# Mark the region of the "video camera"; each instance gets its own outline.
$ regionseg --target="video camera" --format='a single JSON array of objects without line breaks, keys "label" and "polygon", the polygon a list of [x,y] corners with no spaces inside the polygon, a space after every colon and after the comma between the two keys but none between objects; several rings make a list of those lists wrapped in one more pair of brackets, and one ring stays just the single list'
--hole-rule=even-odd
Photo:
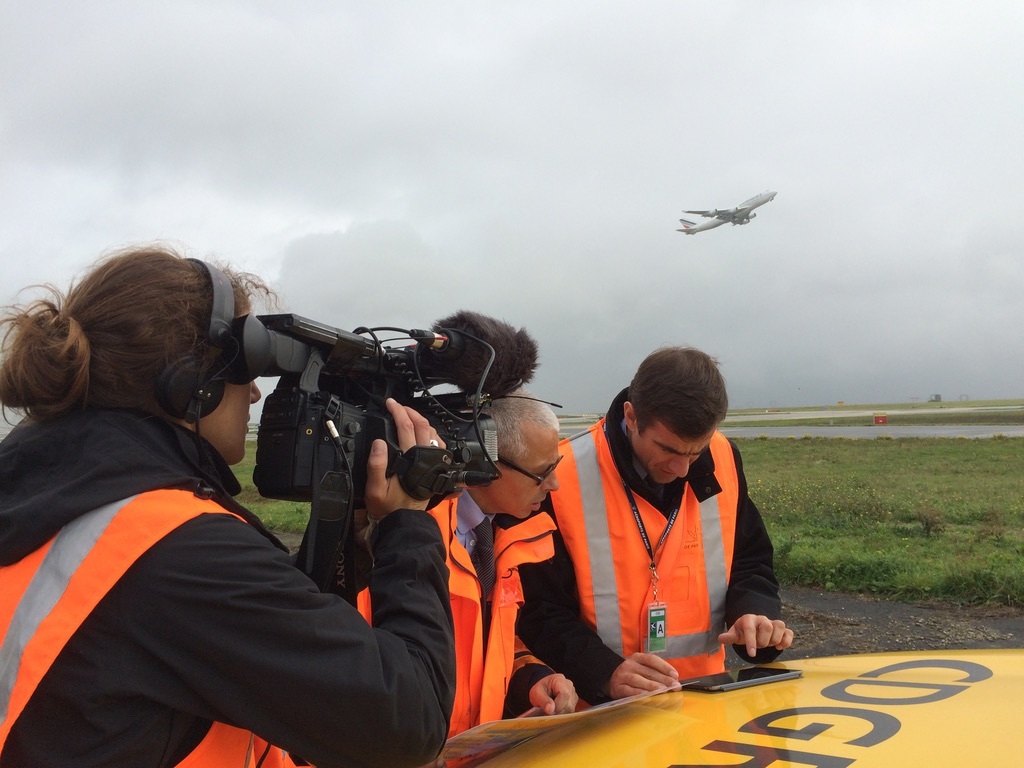
[{"label": "video camera", "polygon": [[[353,602],[357,591],[352,513],[363,505],[369,447],[375,438],[385,439],[389,447],[388,474],[396,474],[408,494],[421,500],[438,500],[466,486],[487,485],[497,477],[497,431],[486,411],[492,400],[527,382],[536,366],[536,345],[525,332],[477,313],[461,312],[435,324],[434,329],[362,328],[350,333],[291,313],[237,319],[233,334],[239,341],[239,354],[233,364],[253,376],[280,376],[274,391],[266,398],[258,430],[254,482],[262,497],[311,502],[310,519],[298,555],[300,565],[322,590],[338,592]],[[388,396],[424,415],[444,442],[446,447],[417,446],[402,453],[385,401]],[[378,333],[399,333],[398,337],[382,343]],[[496,346],[501,349],[504,363],[494,367]],[[442,385],[454,386],[460,391],[432,392]]]}]

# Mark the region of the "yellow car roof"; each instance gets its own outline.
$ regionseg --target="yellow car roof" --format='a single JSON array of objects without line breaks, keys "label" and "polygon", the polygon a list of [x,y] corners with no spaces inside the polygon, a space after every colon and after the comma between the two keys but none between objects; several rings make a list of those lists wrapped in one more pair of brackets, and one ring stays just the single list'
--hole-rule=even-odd
[{"label": "yellow car roof", "polygon": [[1024,650],[981,650],[876,654],[801,660],[772,666],[803,670],[803,677],[726,692],[669,691],[584,716],[564,715],[565,721],[487,759],[483,754],[450,761],[449,768],[528,766],[532,768],[687,768],[694,766],[857,768],[905,766],[1024,766],[1024,721],[1019,710],[1024,688]]}]

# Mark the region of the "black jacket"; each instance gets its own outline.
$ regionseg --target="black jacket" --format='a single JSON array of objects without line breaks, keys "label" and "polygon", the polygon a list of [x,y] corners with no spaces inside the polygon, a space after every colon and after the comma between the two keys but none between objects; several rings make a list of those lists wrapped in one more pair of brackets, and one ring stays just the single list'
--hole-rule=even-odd
[{"label": "black jacket", "polygon": [[0,567],[20,560],[81,514],[110,502],[156,488],[200,489],[251,524],[226,515],[203,515],[182,525],[141,556],[100,603],[62,651],[14,725],[0,760],[3,768],[55,766],[173,766],[194,748],[215,720],[250,729],[268,741],[319,766],[423,764],[437,754],[447,734],[455,676],[453,641],[444,550],[435,521],[425,512],[401,510],[386,517],[378,527],[369,584],[375,609],[373,629],[340,597],[320,593],[258,519],[231,498],[240,489],[229,469],[203,440],[163,420],[138,412],[98,410],[16,428],[0,445]]},{"label": "black jacket", "polygon": [[[575,574],[570,556],[557,530],[554,535],[555,553],[553,559],[544,563],[520,565],[520,575],[526,601],[518,617],[517,632],[531,651],[554,669],[572,679],[581,698],[593,704],[604,699],[601,689],[624,659],[605,645],[597,634],[581,621]],[[781,615],[780,589],[773,570],[773,548],[759,511],[749,497],[739,451],[732,445],[740,484],[733,560],[726,600],[726,621],[729,626],[740,616],[751,613],[777,618]],[[710,451],[706,451],[691,464],[687,476],[665,486],[663,495],[654,489],[636,472],[628,439],[620,427],[627,391],[623,390],[611,405],[606,420],[610,449],[619,473],[633,491],[667,516],[678,504],[688,483],[699,501],[721,492]],[[732,646],[741,659],[762,663],[773,660],[781,653],[773,648],[761,649],[754,658],[748,657],[744,646]],[[548,498],[541,509],[551,509]]]}]

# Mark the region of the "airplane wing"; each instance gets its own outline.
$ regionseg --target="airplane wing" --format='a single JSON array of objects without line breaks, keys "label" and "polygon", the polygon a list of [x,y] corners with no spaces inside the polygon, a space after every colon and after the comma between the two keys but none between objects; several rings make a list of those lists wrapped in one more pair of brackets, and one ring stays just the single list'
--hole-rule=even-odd
[{"label": "airplane wing", "polygon": [[714,218],[724,222],[732,221],[735,216],[735,209],[725,210],[711,209],[713,210],[690,210],[684,211],[684,213],[695,214],[708,218]]}]

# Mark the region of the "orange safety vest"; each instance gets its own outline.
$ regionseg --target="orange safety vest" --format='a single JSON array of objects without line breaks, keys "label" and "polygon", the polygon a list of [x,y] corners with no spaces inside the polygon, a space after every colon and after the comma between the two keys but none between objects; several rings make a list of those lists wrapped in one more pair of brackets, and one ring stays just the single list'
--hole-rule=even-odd
[{"label": "orange safety vest", "polygon": [[[559,489],[551,494],[555,518],[574,565],[580,601],[581,619],[594,630],[608,647],[624,657],[644,651],[647,634],[647,608],[654,600],[650,561],[604,432],[604,418],[589,429],[560,443],[565,457],[558,469]],[[667,649],[659,653],[679,671],[681,679],[724,671],[725,650],[716,637],[725,630],[726,595],[732,564],[739,490],[738,475],[730,443],[717,431],[709,444],[721,492],[699,503],[688,483],[675,522],[663,546],[655,553],[659,601],[666,604]],[[653,549],[667,526],[667,518],[638,494],[633,496]]]},{"label": "orange safety vest", "polygon": [[[446,545],[450,600],[454,623],[457,675],[456,692],[449,733],[449,738],[482,723],[502,719],[506,694],[513,673],[526,664],[540,661],[525,653],[525,648],[514,632],[519,610],[524,601],[518,570],[519,564],[540,562],[553,557],[552,532],[556,526],[547,514],[536,515],[509,529],[496,528],[494,539],[496,578],[491,597],[490,627],[485,651],[480,583],[468,552],[455,535],[457,524],[457,497],[445,500],[428,510],[438,523]],[[371,610],[368,589],[363,589],[358,598],[358,608],[370,622]]]},{"label": "orange safety vest", "polygon": [[[205,513],[234,514],[213,502],[197,498],[192,492],[178,490],[155,490],[98,508],[69,523],[49,542],[13,565],[0,569],[0,720],[0,752],[5,744],[10,730],[55,659],[94,608],[138,558],[162,538],[187,521]],[[262,755],[268,745],[250,732],[216,721],[200,744],[179,764],[177,768],[251,768]],[[289,768],[295,764],[279,749],[271,748],[261,766],[272,768]]]}]

